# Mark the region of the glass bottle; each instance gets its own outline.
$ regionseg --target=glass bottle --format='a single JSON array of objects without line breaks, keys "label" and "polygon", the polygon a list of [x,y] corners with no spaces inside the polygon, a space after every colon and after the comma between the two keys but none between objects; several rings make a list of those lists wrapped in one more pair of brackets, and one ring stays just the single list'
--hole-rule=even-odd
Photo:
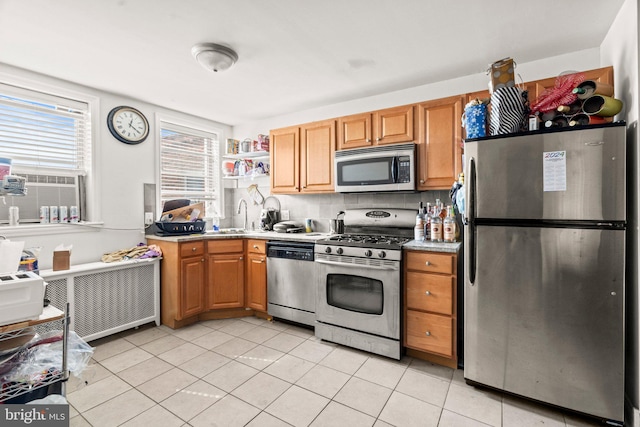
[{"label": "glass bottle", "polygon": [[434,209],[434,213],[431,219],[431,242],[441,242],[443,239],[443,232],[442,227],[443,225],[441,217],[439,215],[439,211],[437,205]]},{"label": "glass bottle", "polygon": [[443,225],[443,240],[446,242],[455,242],[456,240],[455,236],[457,227],[454,215],[452,206],[447,206],[448,215],[445,217]]},{"label": "glass bottle", "polygon": [[424,216],[424,232],[425,240],[431,240],[431,219],[432,215],[431,210],[431,204],[427,202],[427,207],[423,210]]}]

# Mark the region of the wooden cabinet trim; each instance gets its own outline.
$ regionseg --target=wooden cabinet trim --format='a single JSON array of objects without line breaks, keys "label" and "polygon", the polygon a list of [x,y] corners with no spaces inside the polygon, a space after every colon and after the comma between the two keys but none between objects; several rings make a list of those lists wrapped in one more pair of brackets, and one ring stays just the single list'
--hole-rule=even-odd
[{"label": "wooden cabinet trim", "polygon": [[243,252],[244,244],[244,239],[223,239],[219,240],[207,240],[207,253],[212,254],[223,254]]}]

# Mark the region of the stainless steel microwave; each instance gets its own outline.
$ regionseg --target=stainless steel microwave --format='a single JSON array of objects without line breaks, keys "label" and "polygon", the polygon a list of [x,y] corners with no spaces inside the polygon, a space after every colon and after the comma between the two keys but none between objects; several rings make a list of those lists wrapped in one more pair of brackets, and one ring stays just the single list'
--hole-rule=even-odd
[{"label": "stainless steel microwave", "polygon": [[415,143],[400,144],[336,151],[334,160],[335,166],[335,192],[373,192],[396,191],[410,191],[415,190]]}]

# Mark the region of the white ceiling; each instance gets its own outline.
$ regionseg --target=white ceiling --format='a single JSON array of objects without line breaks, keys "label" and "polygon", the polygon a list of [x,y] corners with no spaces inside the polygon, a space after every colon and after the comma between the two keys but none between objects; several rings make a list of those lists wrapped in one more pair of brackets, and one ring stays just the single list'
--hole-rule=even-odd
[{"label": "white ceiling", "polygon": [[[510,55],[521,63],[599,46],[624,0],[324,0],[0,0],[0,62],[232,125],[467,75],[483,72],[491,62]],[[201,42],[219,43],[233,48],[240,56],[236,65],[224,73],[209,72],[197,64],[190,52],[192,45]]]}]

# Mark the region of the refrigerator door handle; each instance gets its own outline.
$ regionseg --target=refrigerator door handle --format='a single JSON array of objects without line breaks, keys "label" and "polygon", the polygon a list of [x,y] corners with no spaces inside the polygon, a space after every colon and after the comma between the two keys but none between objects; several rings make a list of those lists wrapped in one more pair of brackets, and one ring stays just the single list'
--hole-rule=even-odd
[{"label": "refrigerator door handle", "polygon": [[469,225],[469,236],[467,237],[469,240],[469,280],[471,285],[474,285],[476,274],[476,226],[475,222],[476,188],[476,164],[475,160],[472,156],[469,161],[469,169],[468,204],[467,213],[468,211],[467,221]]}]

